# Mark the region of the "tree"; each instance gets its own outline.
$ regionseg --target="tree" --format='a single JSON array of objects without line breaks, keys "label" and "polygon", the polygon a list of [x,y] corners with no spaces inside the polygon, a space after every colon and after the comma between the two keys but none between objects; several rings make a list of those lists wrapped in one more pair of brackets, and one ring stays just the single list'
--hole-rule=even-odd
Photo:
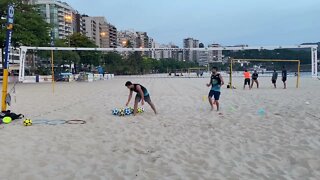
[{"label": "tree", "polygon": [[[74,51],[55,51],[54,54],[54,58],[55,64],[58,64],[59,66],[58,65],[59,69],[62,65],[64,68],[64,65],[68,64],[71,68],[71,64],[76,64],[80,62],[80,57],[78,53]],[[65,44],[65,39],[61,39],[63,40],[56,40],[55,42],[55,46],[60,47],[67,47],[66,42]],[[61,69],[58,70],[61,71]]]},{"label": "tree", "polygon": [[[0,13],[1,17],[6,17],[7,11],[7,7],[9,3],[13,3],[15,8],[14,24],[13,29],[12,44],[14,47],[18,47],[22,45],[29,46],[48,46],[50,41],[49,33],[51,28],[49,24],[45,22],[42,16],[37,12],[36,7],[31,5],[25,4],[18,0],[0,0]],[[0,48],[4,48],[5,44],[6,28],[1,27],[0,32]],[[0,24],[4,25],[6,20],[2,19],[4,20],[0,20]]]},{"label": "tree", "polygon": [[[79,33],[75,33],[70,36],[69,36],[64,39],[66,45],[67,44],[70,42],[70,46],[73,47],[79,47],[96,48],[98,47],[96,44],[87,37],[84,35]],[[101,52],[93,51],[79,51],[78,54],[80,59],[79,63],[86,65],[92,66],[97,66],[101,64],[101,56],[102,56]]]}]

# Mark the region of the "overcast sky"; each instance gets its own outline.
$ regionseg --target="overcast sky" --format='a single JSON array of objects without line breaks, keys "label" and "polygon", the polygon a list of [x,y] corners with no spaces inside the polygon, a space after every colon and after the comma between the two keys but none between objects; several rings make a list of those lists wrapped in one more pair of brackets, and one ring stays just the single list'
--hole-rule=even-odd
[{"label": "overcast sky", "polygon": [[316,42],[320,41],[320,0],[64,0],[74,8],[80,12],[92,16],[105,16],[109,23],[116,25],[118,30],[129,29],[133,29],[137,31],[145,31],[159,43],[167,43],[172,42],[178,45],[182,44],[183,38],[190,37],[198,39],[206,45],[210,43],[219,43],[223,45],[248,44],[251,45],[284,45],[299,44],[305,42]]}]

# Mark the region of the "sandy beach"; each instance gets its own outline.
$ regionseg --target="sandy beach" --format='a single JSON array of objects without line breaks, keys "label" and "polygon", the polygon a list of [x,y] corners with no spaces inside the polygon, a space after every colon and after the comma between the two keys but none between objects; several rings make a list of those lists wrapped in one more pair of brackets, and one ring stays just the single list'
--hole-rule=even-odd
[{"label": "sandy beach", "polygon": [[[0,125],[0,145],[1,156],[0,180],[69,180],[142,179],[209,179],[252,180],[267,179],[274,180],[279,179],[316,180],[320,178],[320,81],[312,78],[301,78],[301,88],[295,89],[295,78],[288,78],[288,89],[282,89],[282,82],[278,81],[278,89],[273,89],[270,78],[260,78],[261,89],[242,90],[243,78],[234,78],[236,90],[223,88],[220,102],[222,115],[211,111],[206,98],[209,91],[205,84],[209,82],[208,78],[158,78],[150,76],[146,77],[116,77],[112,80],[87,83],[56,83],[54,95],[50,84],[17,84],[16,95],[11,94],[13,104],[9,109],[17,113],[21,113],[33,120],[66,120],[79,119],[87,121],[85,125],[43,125],[39,124],[28,127],[22,126],[22,120],[6,125]],[[155,116],[149,106],[145,105],[145,112],[136,116],[119,117],[111,115],[111,109],[125,106],[129,91],[123,84],[128,80],[140,83],[148,89],[159,113]],[[224,77],[227,83],[228,78]]]}]

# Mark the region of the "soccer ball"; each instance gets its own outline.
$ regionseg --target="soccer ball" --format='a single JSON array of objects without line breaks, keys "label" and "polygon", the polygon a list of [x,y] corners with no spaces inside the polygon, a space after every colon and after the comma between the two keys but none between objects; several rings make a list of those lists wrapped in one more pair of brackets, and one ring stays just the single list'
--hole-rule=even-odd
[{"label": "soccer ball", "polygon": [[125,116],[125,110],[124,109],[120,109],[119,112],[119,114],[117,115],[121,116]]},{"label": "soccer ball", "polygon": [[114,115],[118,115],[119,114],[119,110],[116,108],[112,110],[112,114]]},{"label": "soccer ball", "polygon": [[31,126],[32,124],[32,120],[30,119],[25,119],[23,122],[24,126]]},{"label": "soccer ball", "polygon": [[134,108],[130,107],[129,108],[131,112],[131,115],[134,111]]},{"label": "soccer ball", "polygon": [[143,113],[144,112],[144,108],[140,107],[139,107],[137,111],[139,112],[137,113]]},{"label": "soccer ball", "polygon": [[126,108],[124,111],[125,115],[130,115],[132,113],[130,108]]}]

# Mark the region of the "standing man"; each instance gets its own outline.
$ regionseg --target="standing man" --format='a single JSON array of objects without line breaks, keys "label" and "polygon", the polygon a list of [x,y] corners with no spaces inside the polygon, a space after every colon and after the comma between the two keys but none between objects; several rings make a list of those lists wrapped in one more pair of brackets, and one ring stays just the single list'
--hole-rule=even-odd
[{"label": "standing man", "polygon": [[278,74],[274,68],[273,76],[272,74],[272,79],[271,79],[274,86],[275,89],[276,87],[276,83],[278,75]]},{"label": "standing man", "polygon": [[251,89],[250,82],[250,75],[251,77],[250,72],[247,71],[249,70],[245,70],[244,75],[245,81],[244,79],[244,84],[243,89],[245,89],[245,86],[248,85],[249,87],[249,89]]},{"label": "standing man", "polygon": [[287,71],[285,67],[286,66],[283,66],[282,71],[282,80],[284,85],[284,89],[286,89],[286,85],[287,75]]},{"label": "standing man", "polygon": [[[217,107],[217,111],[219,111],[219,100],[221,92],[221,86],[224,85],[224,82],[222,77],[220,73],[218,73],[218,69],[217,67],[213,67],[212,70],[212,74],[210,80],[210,81],[207,85],[209,88],[211,85],[211,89],[208,96],[208,100],[211,107],[212,112],[214,108],[214,103]],[[214,102],[212,101],[212,97],[214,97]]]},{"label": "standing man", "polygon": [[127,103],[126,104],[127,107],[130,102],[132,97],[133,91],[137,93],[135,97],[134,110],[134,115],[136,115],[138,106],[138,104],[141,100],[141,105],[144,105],[144,101],[145,101],[150,105],[156,115],[157,113],[156,109],[155,107],[151,100],[149,93],[145,87],[139,84],[133,84],[132,82],[128,81],[125,84],[125,85],[129,90],[130,91]]},{"label": "standing man", "polygon": [[259,88],[258,75],[257,71],[255,70],[253,74],[252,75],[252,81],[251,88],[252,88],[254,83],[258,84],[257,85],[257,88]]}]

